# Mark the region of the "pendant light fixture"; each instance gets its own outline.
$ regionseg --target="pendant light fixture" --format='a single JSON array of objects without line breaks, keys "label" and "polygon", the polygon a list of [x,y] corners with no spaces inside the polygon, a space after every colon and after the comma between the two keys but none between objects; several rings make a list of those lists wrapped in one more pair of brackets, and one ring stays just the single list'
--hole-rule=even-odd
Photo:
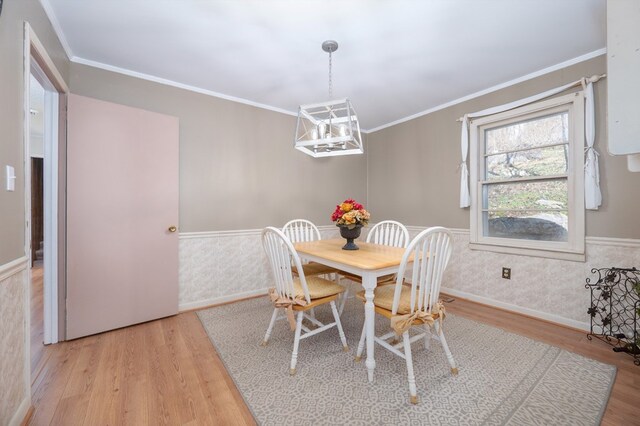
[{"label": "pendant light fixture", "polygon": [[332,79],[332,53],[338,49],[338,43],[332,40],[328,40],[322,43],[322,49],[329,54],[329,97],[329,101],[320,103],[301,105],[298,112],[294,147],[303,152],[316,158],[320,157],[359,154],[364,153],[358,118],[349,99],[332,100],[333,96]]}]

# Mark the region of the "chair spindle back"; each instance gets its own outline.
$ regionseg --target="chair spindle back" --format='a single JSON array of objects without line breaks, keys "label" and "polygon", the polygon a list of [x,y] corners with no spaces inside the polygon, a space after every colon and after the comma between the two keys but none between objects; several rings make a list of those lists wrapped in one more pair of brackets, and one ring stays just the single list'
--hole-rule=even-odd
[{"label": "chair spindle back", "polygon": [[[433,227],[420,232],[409,244],[401,262],[397,278],[392,309],[392,313],[396,315],[399,306],[403,280],[407,267],[411,267],[411,295],[410,304],[412,313],[419,309],[430,313],[432,308],[438,302],[442,278],[452,253],[452,239],[451,232],[443,227]],[[413,264],[409,263],[413,254]]]},{"label": "chair spindle back", "polygon": [[292,243],[316,241],[321,239],[321,235],[316,225],[309,221],[304,219],[296,219],[288,222],[283,226],[282,230]]},{"label": "chair spindle back", "polygon": [[389,220],[378,222],[374,227],[372,227],[367,236],[366,242],[402,248],[407,247],[410,239],[408,229],[400,222]]},{"label": "chair spindle back", "polygon": [[262,233],[262,239],[263,247],[267,256],[273,274],[276,290],[279,296],[291,299],[295,298],[295,293],[293,281],[292,264],[296,267],[299,272],[298,276],[303,290],[306,301],[310,304],[310,298],[306,281],[299,256],[294,248],[292,244],[284,233],[278,229],[273,227],[266,227]]}]

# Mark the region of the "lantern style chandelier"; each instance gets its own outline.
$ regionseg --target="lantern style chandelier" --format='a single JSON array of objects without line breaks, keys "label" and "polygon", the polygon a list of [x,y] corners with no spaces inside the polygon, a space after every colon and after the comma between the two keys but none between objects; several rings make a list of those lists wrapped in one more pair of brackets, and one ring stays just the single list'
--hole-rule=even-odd
[{"label": "lantern style chandelier", "polygon": [[[294,147],[299,150],[313,157],[322,157],[344,155],[360,154],[364,153],[358,118],[349,99],[330,100],[326,102],[303,105],[299,106],[296,128]],[[328,40],[322,43],[322,49],[329,54],[329,99],[333,99],[332,76],[332,53],[338,49],[338,43],[332,40]]]}]

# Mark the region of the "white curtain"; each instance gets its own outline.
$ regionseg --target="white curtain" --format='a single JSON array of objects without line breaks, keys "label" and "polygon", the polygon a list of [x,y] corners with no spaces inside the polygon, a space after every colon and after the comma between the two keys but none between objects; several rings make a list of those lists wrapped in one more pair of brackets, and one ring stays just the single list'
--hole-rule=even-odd
[{"label": "white curtain", "polygon": [[594,98],[592,78],[584,81],[582,85],[586,85],[585,89],[585,127],[586,151],[584,171],[585,197],[585,207],[588,209],[597,210],[602,203],[602,197],[600,187],[600,183],[598,157],[598,153],[593,146],[595,139],[595,117]]},{"label": "white curtain", "polygon": [[467,160],[468,146],[468,132],[469,118],[476,118],[491,115],[509,110],[538,101],[562,92],[576,86],[582,86],[585,90],[586,109],[585,114],[585,138],[587,143],[585,165],[585,208],[590,209],[597,209],[601,203],[601,194],[599,186],[599,177],[598,154],[593,146],[595,138],[595,116],[593,90],[592,85],[605,75],[599,76],[595,75],[589,78],[584,78],[568,84],[519,100],[473,113],[466,114],[462,119],[461,142],[462,162],[461,166],[460,199],[460,208],[470,207],[470,197],[469,193]]},{"label": "white curtain", "polygon": [[468,146],[469,146],[468,139],[468,120],[466,114],[462,119],[461,146],[462,160],[460,168],[461,170],[460,193],[460,208],[470,207],[470,198],[468,182],[469,176],[467,164]]}]

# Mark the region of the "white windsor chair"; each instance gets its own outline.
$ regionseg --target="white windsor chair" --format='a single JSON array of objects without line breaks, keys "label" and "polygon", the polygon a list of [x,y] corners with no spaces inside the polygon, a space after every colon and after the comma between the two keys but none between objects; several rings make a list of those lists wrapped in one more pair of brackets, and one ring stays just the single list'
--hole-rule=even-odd
[{"label": "white windsor chair", "polygon": [[[283,226],[282,231],[289,239],[292,244],[300,242],[307,242],[316,241],[321,239],[321,235],[317,226],[310,221],[303,219],[295,219],[288,222]],[[302,263],[302,267],[306,276],[323,275],[336,274],[337,277],[338,270],[334,268],[314,262]],[[298,271],[294,269],[294,274],[297,274]]]},{"label": "white windsor chair", "polygon": [[[365,242],[402,248],[406,248],[410,239],[408,230],[402,223],[391,220],[386,220],[378,223],[371,228]],[[378,278],[377,285],[391,284],[395,281],[396,275],[393,274],[384,276]],[[343,276],[351,281],[362,282],[361,277],[342,272]],[[340,304],[339,312],[342,315],[349,290],[347,289]]]},{"label": "white windsor chair", "polygon": [[[309,337],[333,327],[337,327],[344,350],[349,351],[335,302],[340,294],[344,291],[344,287],[325,279],[316,276],[307,278],[302,267],[300,259],[292,244],[283,232],[274,227],[266,227],[262,233],[262,241],[273,275],[275,287],[270,290],[270,295],[275,307],[262,344],[266,347],[275,323],[279,319],[289,319],[290,325],[295,326],[295,335],[290,367],[290,374],[295,375],[300,340]],[[309,309],[326,303],[330,304],[334,319],[333,323],[325,324],[306,314]],[[302,323],[304,317],[318,328],[311,330]],[[294,276],[292,266],[299,270],[298,277]],[[286,314],[279,318],[279,313],[282,308]],[[298,315],[294,323],[294,312]]]},{"label": "white windsor chair", "polygon": [[[316,225],[310,221],[305,219],[295,219],[288,222],[283,226],[282,231],[289,239],[294,244],[300,242],[308,242],[320,240],[321,236],[320,232]],[[325,275],[337,283],[340,283],[340,271],[334,268],[315,262],[304,262],[302,266],[305,276],[321,276]],[[315,317],[315,312],[312,308],[310,316]],[[295,267],[293,273],[297,275],[298,271]],[[342,301],[341,308],[344,304],[344,295]],[[340,309],[340,314],[343,312]]]},{"label": "white windsor chair", "polygon": [[[410,401],[415,404],[418,400],[412,360],[411,343],[423,339],[426,351],[432,338],[439,341],[443,348],[450,366],[452,374],[457,374],[458,370],[445,338],[442,327],[444,316],[444,309],[439,299],[440,289],[443,275],[452,253],[452,238],[449,230],[442,227],[433,227],[421,232],[409,243],[401,262],[395,285],[376,287],[374,294],[375,312],[390,319],[394,331],[375,338],[376,343],[406,360],[410,397]],[[356,361],[360,360],[365,346],[365,331],[364,326],[356,354]],[[425,328],[424,333],[409,337],[410,326],[421,326]],[[403,285],[405,272],[412,262],[411,285]],[[403,342],[394,344],[386,341],[401,334]],[[364,291],[357,296],[364,301]],[[434,327],[435,335],[431,334],[431,326]]]}]

